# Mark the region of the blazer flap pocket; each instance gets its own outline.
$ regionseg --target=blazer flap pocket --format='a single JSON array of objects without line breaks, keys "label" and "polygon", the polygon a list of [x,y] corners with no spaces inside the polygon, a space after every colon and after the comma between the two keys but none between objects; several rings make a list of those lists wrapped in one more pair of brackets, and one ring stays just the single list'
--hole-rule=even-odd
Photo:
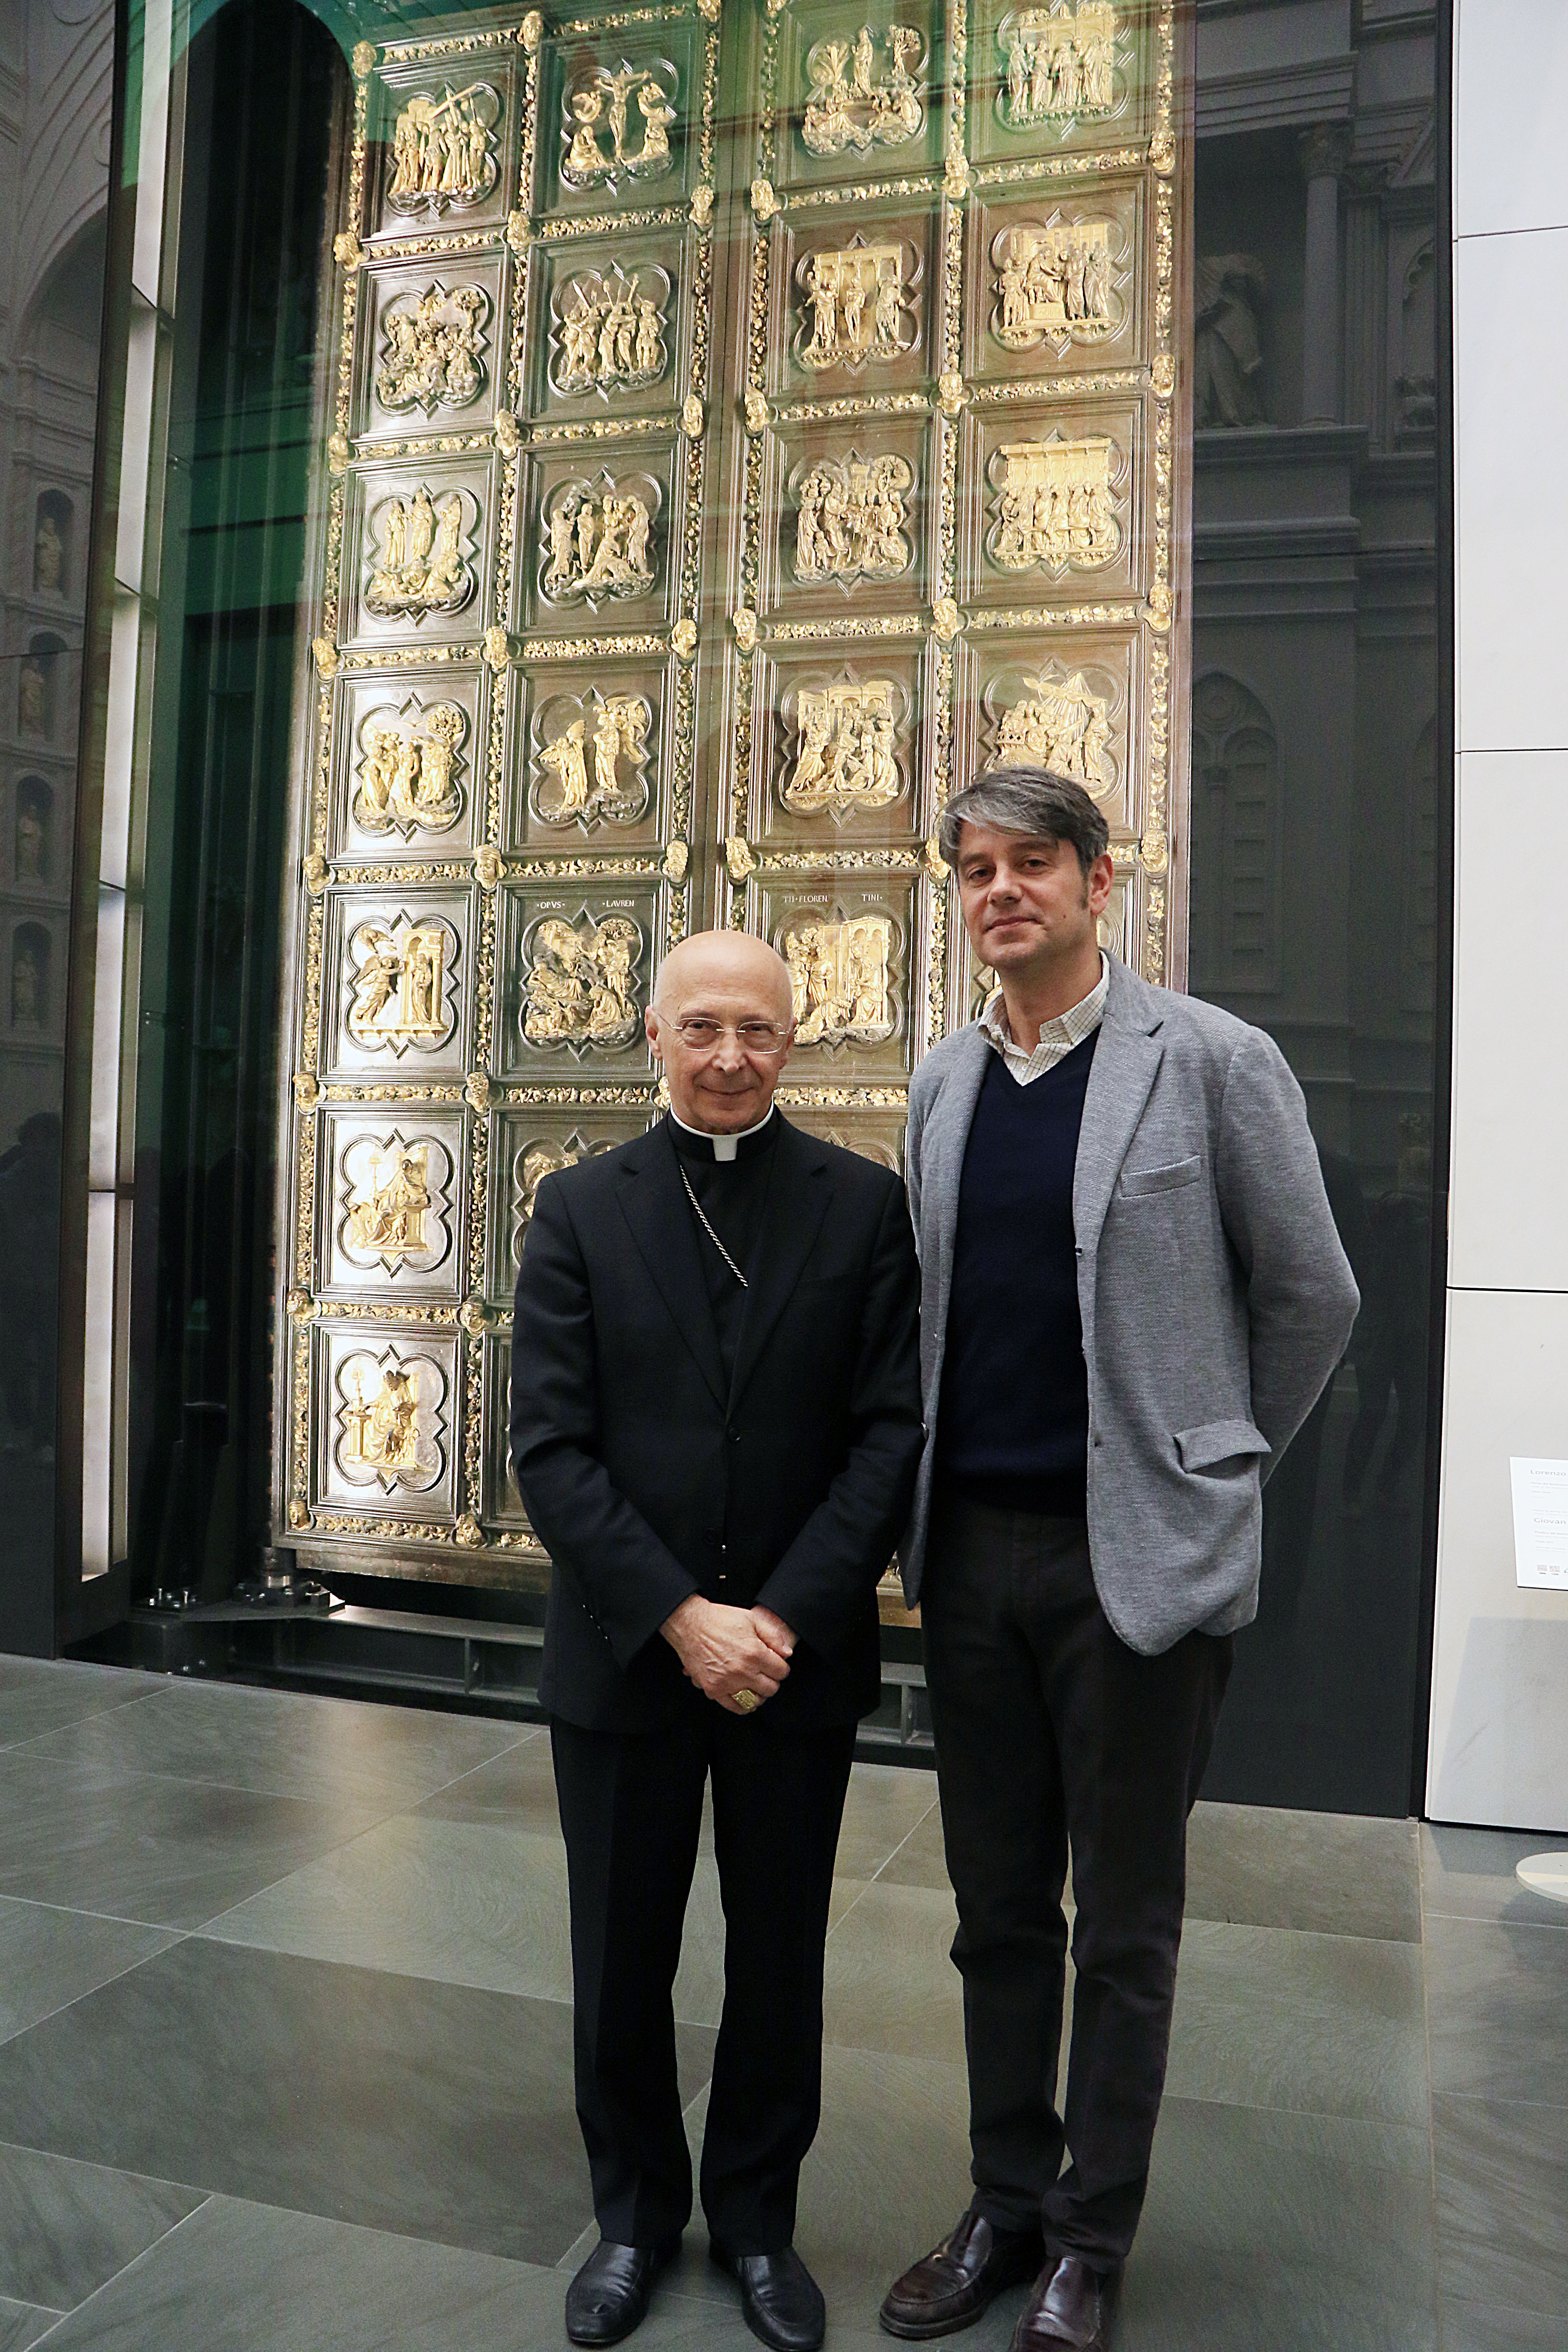
[{"label": "blazer flap pocket", "polygon": [[1183,1468],[1193,1472],[1243,1456],[1267,1457],[1273,1449],[1253,1423],[1243,1418],[1205,1424],[1175,1434],[1174,1441]]},{"label": "blazer flap pocket", "polygon": [[1203,1163],[1201,1155],[1196,1154],[1177,1161],[1142,1169],[1123,1170],[1119,1181],[1119,1188],[1124,1194],[1142,1194],[1163,1192],[1195,1182],[1201,1175]]}]

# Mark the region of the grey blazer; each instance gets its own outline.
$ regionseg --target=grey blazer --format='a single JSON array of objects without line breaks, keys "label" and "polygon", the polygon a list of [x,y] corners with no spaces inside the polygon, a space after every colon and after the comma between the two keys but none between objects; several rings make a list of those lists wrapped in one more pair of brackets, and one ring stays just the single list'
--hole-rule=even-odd
[{"label": "grey blazer", "polygon": [[[1201,1001],[1148,984],[1112,959],[1107,1005],[1088,1087],[1073,1187],[1079,1289],[1089,1387],[1088,1531],[1094,1579],[1108,1621],[1133,1650],[1155,1655],[1194,1630],[1229,1633],[1255,1615],[1260,1557],[1261,1483],[1307,1415],[1345,1350],[1360,1297],[1331,1213],[1300,1088],[1268,1034]],[[969,1129],[992,1049],[976,1024],[941,1043],[918,1066],[910,1089],[906,1173],[922,1276],[921,1354],[926,1447],[900,1559],[908,1604],[917,1603],[922,1579],[961,1176]]]}]

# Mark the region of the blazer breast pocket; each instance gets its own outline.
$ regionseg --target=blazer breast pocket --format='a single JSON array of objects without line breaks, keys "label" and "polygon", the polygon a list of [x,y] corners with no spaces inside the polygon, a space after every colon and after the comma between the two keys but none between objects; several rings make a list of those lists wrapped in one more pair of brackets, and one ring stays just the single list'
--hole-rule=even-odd
[{"label": "blazer breast pocket", "polygon": [[1197,1182],[1203,1171],[1202,1154],[1195,1154],[1176,1161],[1139,1169],[1124,1170],[1120,1176],[1118,1189],[1123,1195],[1143,1195],[1171,1191]]}]

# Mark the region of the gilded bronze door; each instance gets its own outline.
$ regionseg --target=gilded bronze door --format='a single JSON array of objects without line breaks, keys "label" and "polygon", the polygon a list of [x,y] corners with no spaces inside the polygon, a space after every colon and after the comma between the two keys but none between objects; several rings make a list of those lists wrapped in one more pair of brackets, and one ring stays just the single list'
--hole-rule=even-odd
[{"label": "gilded bronze door", "polygon": [[294,1043],[286,1177],[288,1297],[279,1355],[278,1525],[306,1562],[477,1585],[533,1582],[545,1566],[505,1468],[510,1293],[534,1190],[547,1171],[630,1138],[661,1108],[641,1018],[661,955],[689,929],[721,922],[773,939],[795,976],[798,1043],[780,1097],[803,1125],[897,1164],[912,1066],[980,998],[934,835],[943,799],[990,763],[1025,755],[1081,778],[1108,811],[1119,872],[1108,936],[1150,978],[1180,978],[1186,515],[1178,336],[1191,172],[1173,0],[1052,0],[1035,7],[898,0],[879,16],[810,0],[687,4],[456,18],[451,37],[360,46],[335,266],[337,352],[324,450],[319,604],[297,781],[300,887],[287,1015]]}]

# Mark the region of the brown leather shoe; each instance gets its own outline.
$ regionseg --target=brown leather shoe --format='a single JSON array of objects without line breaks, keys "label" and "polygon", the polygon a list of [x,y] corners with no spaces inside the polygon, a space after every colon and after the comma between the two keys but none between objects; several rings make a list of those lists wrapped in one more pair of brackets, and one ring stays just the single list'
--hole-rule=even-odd
[{"label": "brown leather shoe", "polygon": [[1039,2262],[1041,2247],[1036,2232],[1001,2232],[972,2208],[946,2240],[907,2271],[891,2287],[879,2310],[880,2325],[885,2331],[902,2339],[926,2340],[962,2329],[976,2322],[1000,2290],[1032,2275]]},{"label": "brown leather shoe", "polygon": [[1063,2352],[1063,2347],[1071,2347],[1071,2352],[1105,2352],[1104,2314],[1100,2275],[1087,2263],[1072,2256],[1046,2264],[1015,2329],[1009,2352]]}]

